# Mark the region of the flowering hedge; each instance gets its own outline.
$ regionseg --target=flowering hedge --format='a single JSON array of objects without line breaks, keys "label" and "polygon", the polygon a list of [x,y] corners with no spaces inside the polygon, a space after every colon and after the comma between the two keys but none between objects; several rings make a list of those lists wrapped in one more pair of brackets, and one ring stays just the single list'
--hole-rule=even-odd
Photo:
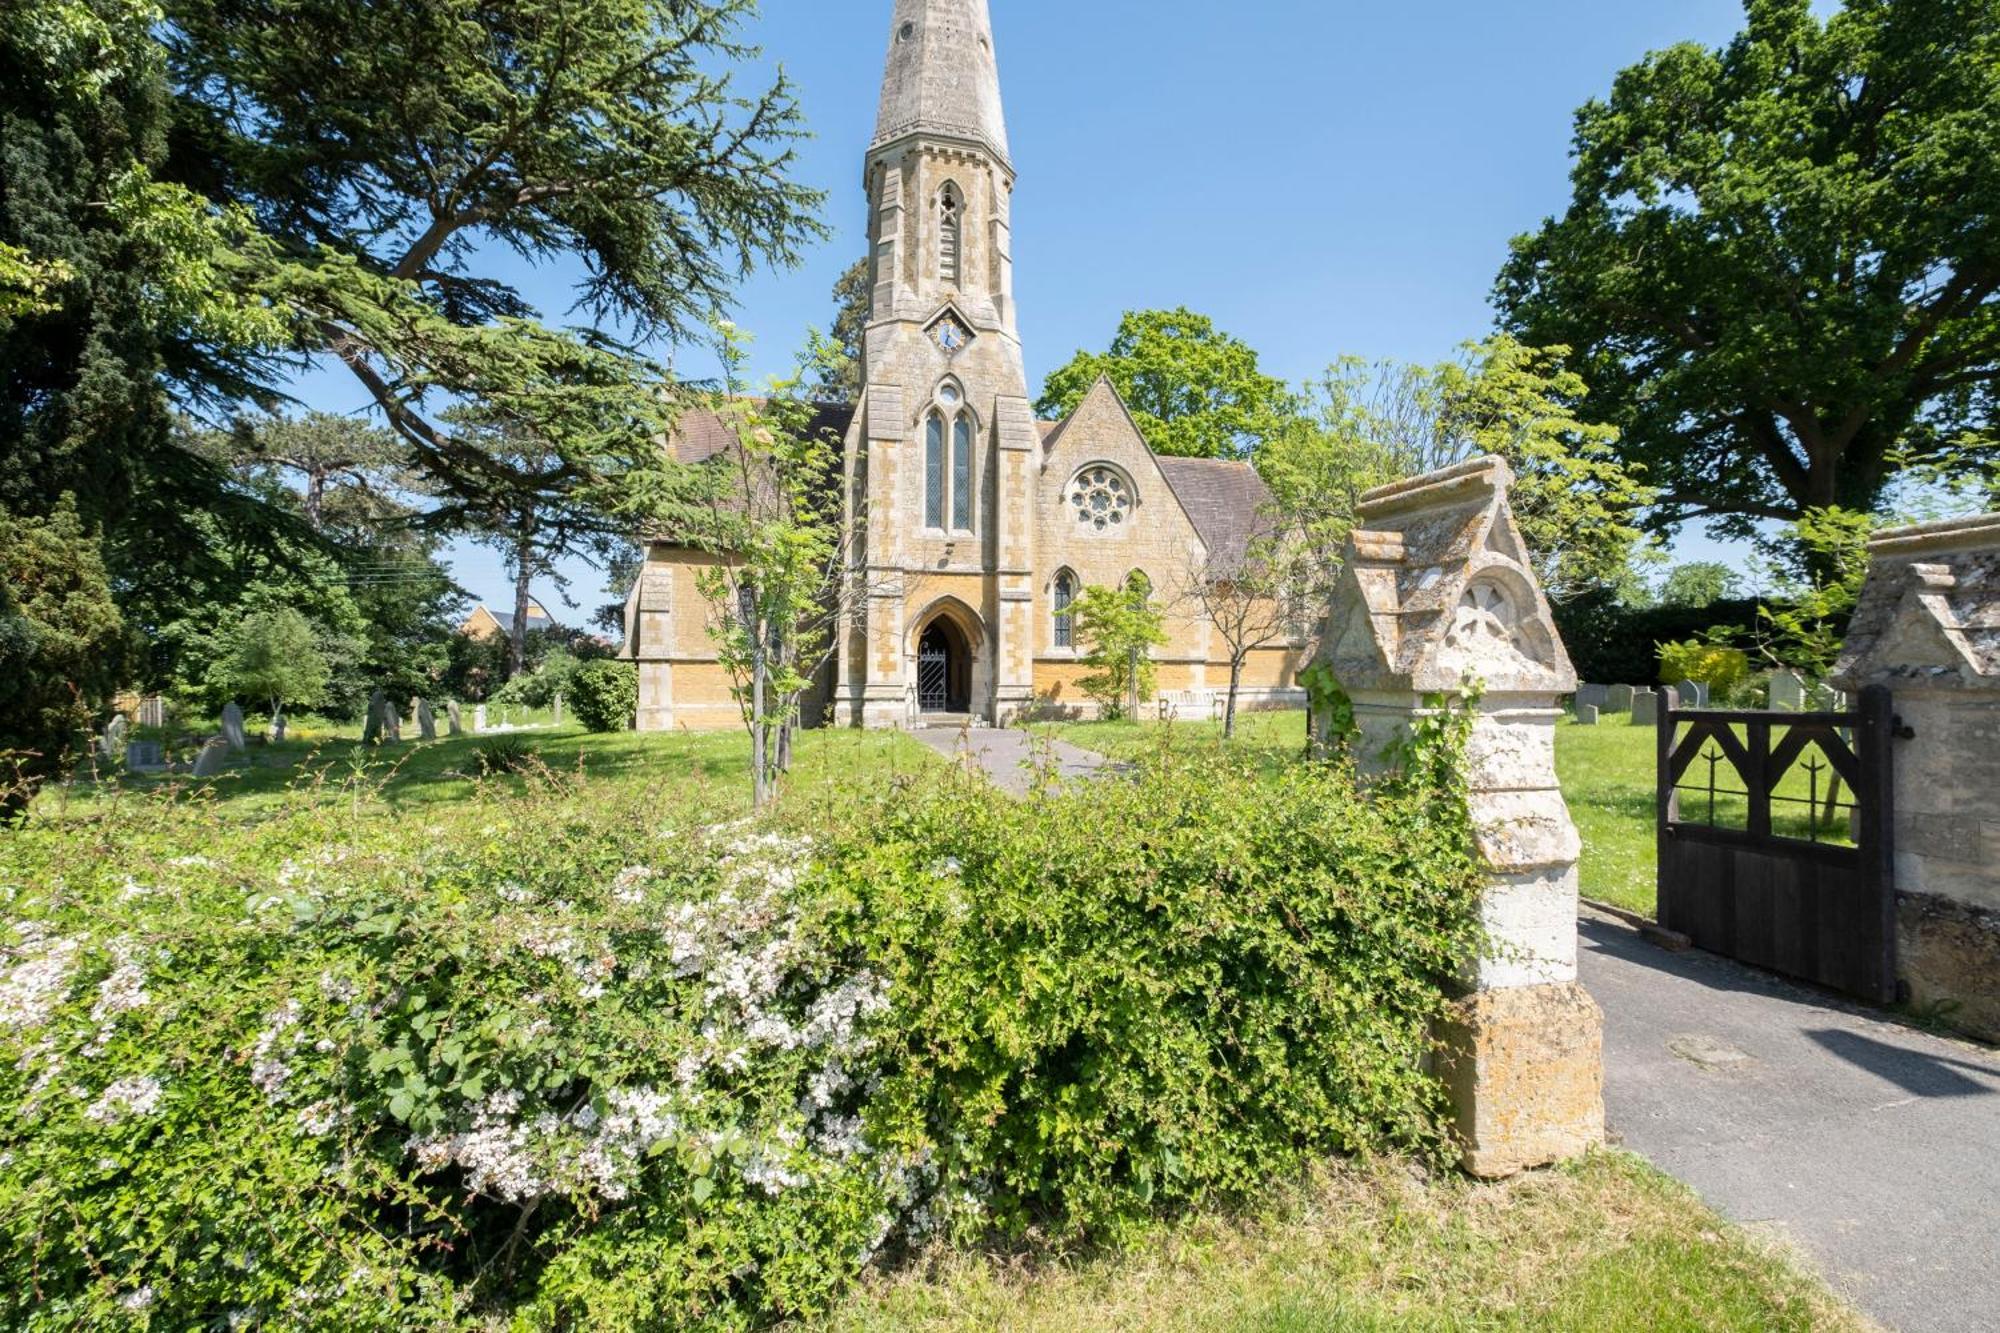
[{"label": "flowering hedge", "polygon": [[345,802],[309,803],[224,835],[202,805],[134,804],[94,824],[28,828],[0,844],[0,1311],[6,1326],[742,1328],[825,1309],[863,1268],[924,1239],[1043,1229],[1075,1236],[1206,1197],[1241,1196],[1315,1152],[1436,1147],[1439,1101],[1420,1068],[1426,1026],[1473,935],[1471,865],[1453,802],[1416,791],[1360,797],[1339,771],[1302,772],[1274,784],[1231,771],[1161,765],[1139,779],[1018,805],[956,778],[758,825],[668,821],[640,791],[491,796],[444,818],[371,814]]}]

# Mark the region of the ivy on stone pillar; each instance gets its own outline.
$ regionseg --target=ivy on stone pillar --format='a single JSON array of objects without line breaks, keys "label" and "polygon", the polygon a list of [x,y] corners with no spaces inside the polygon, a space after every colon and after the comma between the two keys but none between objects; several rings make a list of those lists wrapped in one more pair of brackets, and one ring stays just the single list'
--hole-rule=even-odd
[{"label": "ivy on stone pillar", "polygon": [[1553,753],[1559,702],[1577,683],[1508,501],[1513,475],[1505,460],[1489,456],[1370,492],[1362,498],[1319,659],[1351,704],[1351,741],[1364,773],[1390,764],[1415,723],[1440,707],[1470,710],[1470,733],[1464,759],[1472,829],[1487,877],[1479,908],[1489,941],[1483,956],[1465,961],[1462,993],[1438,1033],[1438,1070],[1450,1096],[1465,1168],[1478,1176],[1499,1177],[1577,1156],[1603,1140],[1602,1013],[1577,980],[1577,832],[1558,787]]}]

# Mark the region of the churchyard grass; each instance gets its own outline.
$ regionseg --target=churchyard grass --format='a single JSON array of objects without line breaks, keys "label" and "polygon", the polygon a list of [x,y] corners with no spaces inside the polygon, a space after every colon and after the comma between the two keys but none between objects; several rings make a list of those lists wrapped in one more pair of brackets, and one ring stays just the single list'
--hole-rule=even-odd
[{"label": "churchyard grass", "polygon": [[[87,769],[76,783],[49,787],[39,799],[38,812],[49,817],[94,813],[107,803],[150,792],[181,790],[208,796],[224,818],[250,818],[276,811],[297,788],[351,785],[369,793],[369,801],[393,808],[449,808],[471,800],[479,784],[482,747],[501,738],[530,748],[534,769],[616,785],[633,781],[677,793],[702,792],[701,805],[748,810],[747,739],[742,733],[591,734],[575,724],[551,725],[544,716],[520,730],[362,749],[358,724],[309,719],[293,727],[290,740],[275,746],[256,741],[218,779],[196,781],[185,775],[107,775],[99,781]],[[794,789],[808,792],[843,776],[885,784],[938,763],[933,753],[901,734],[814,730],[800,737]],[[531,782],[532,774],[515,774],[516,788]]]},{"label": "churchyard grass", "polygon": [[[1582,895],[1651,917],[1655,910],[1654,776],[1656,732],[1615,716],[1599,727],[1578,727],[1566,717],[1557,725],[1556,756],[1562,790],[1584,842],[1579,874]],[[1167,745],[1205,749],[1222,747],[1221,726],[1211,722],[1163,724],[1149,722],[1065,723],[1047,729],[1069,742],[1128,761],[1137,761]],[[1253,760],[1260,769],[1276,772],[1296,761],[1305,744],[1304,714],[1296,710],[1243,714],[1231,749]]]},{"label": "churchyard grass", "polygon": [[1231,1216],[1209,1213],[1165,1227],[1122,1252],[1053,1264],[1019,1256],[946,1254],[910,1272],[880,1280],[826,1324],[827,1333],[986,1333],[1325,1333],[1332,1330],[1583,1332],[1630,1329],[1661,1333],[1858,1333],[1870,1327],[1783,1251],[1719,1220],[1685,1188],[1630,1154],[1606,1150],[1578,1163],[1499,1184],[1420,1178],[1395,1163],[1326,1165],[1302,1181],[1277,1186],[1262,1210]]}]

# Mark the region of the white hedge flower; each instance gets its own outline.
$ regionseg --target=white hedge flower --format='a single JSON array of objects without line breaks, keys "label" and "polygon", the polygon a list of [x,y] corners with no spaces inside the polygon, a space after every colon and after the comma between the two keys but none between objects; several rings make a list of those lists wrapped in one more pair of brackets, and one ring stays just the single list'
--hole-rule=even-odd
[{"label": "white hedge flower", "polygon": [[115,1124],[129,1116],[150,1117],[157,1109],[162,1093],[162,1085],[152,1076],[138,1076],[121,1079],[108,1086],[85,1112],[87,1118],[102,1124]]}]

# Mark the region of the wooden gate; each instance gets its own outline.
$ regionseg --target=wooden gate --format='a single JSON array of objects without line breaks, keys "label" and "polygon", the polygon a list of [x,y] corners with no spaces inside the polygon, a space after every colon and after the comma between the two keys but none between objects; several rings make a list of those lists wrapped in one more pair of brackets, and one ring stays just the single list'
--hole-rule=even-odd
[{"label": "wooden gate", "polygon": [[1863,691],[1857,708],[1847,712],[1791,713],[1682,710],[1671,690],[1664,698],[1658,737],[1658,902],[1661,925],[1688,936],[1700,948],[1882,1004],[1896,999],[1891,744],[1897,727],[1888,690],[1876,687]]}]

